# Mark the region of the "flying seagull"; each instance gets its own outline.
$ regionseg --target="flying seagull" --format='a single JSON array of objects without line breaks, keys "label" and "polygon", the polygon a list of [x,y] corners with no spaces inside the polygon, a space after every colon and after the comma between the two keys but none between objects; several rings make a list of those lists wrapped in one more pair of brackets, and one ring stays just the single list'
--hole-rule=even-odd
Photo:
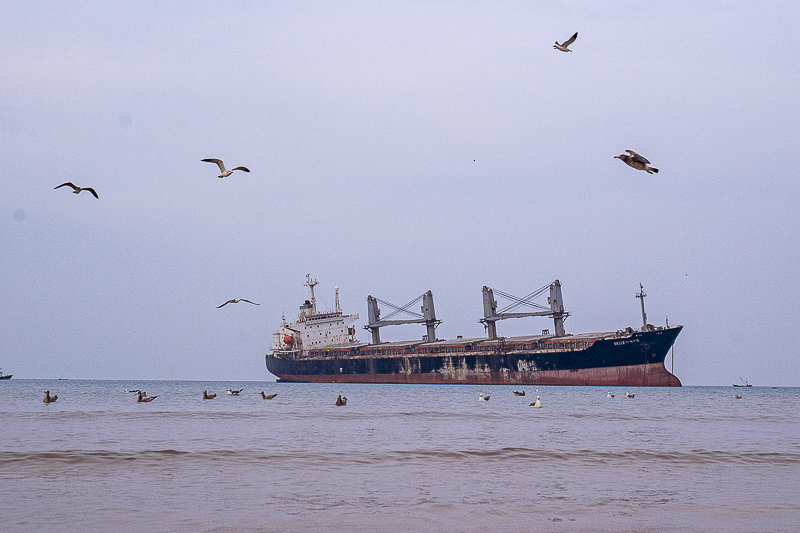
[{"label": "flying seagull", "polygon": [[202,159],[203,162],[208,162],[217,164],[219,168],[221,173],[218,177],[223,178],[230,176],[234,171],[239,170],[244,171],[249,173],[250,171],[247,167],[241,166],[236,167],[231,170],[226,169],[222,160],[214,158],[210,158],[206,159]]},{"label": "flying seagull", "polygon": [[82,191],[88,191],[98,199],[100,198],[94,189],[90,187],[79,187],[70,182],[67,182],[53,188],[57,189],[61,187],[68,186],[73,189],[74,194],[78,194]]},{"label": "flying seagull", "polygon": [[646,158],[631,150],[624,150],[631,155],[627,155],[623,154],[613,157],[621,160],[631,167],[640,170],[644,170],[650,174],[660,172],[657,168],[647,166],[651,163]]},{"label": "flying seagull", "polygon": [[577,32],[571,37],[560,45],[556,40],[554,47],[555,48],[563,52],[573,52],[568,47],[577,39],[578,34]]},{"label": "flying seagull", "polygon": [[259,304],[246,299],[240,298],[236,298],[227,301],[216,308],[220,308],[230,303],[234,303],[235,304],[241,302],[245,302],[250,303],[256,305],[261,305]]}]

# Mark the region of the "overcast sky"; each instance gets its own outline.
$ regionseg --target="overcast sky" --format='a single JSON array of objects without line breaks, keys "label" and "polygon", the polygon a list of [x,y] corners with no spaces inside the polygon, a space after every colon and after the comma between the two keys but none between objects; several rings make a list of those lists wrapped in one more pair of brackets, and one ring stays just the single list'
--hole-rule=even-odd
[{"label": "overcast sky", "polygon": [[[562,282],[570,334],[642,325],[637,290],[644,283],[649,322],[685,325],[675,347],[675,374],[687,385],[729,385],[742,377],[757,385],[800,385],[799,176],[796,160],[800,137],[800,3],[787,2],[64,2],[6,1],[0,9],[0,368],[21,378],[174,379],[271,380],[263,362],[283,313],[292,320],[309,290],[303,286],[307,272],[318,279],[319,308],[332,307],[337,284],[344,312],[359,313],[358,336],[364,341],[367,294],[401,305],[431,289],[443,338],[483,336],[481,286],[522,296],[557,278]],[[553,322],[542,318],[499,322],[500,335],[536,333]],[[614,157],[627,148],[639,152],[661,170],[653,176],[629,167]],[[423,325],[383,329],[383,340],[419,338]],[[251,169],[221,180],[210,156]],[[96,188],[100,199],[53,187],[65,181]],[[552,48],[578,31],[570,54]],[[235,296],[262,304],[216,306]]]}]

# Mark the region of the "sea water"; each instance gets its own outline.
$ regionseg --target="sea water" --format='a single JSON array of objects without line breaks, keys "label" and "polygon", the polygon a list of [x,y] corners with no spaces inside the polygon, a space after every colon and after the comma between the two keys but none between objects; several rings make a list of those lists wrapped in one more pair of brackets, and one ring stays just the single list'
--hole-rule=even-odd
[{"label": "sea water", "polygon": [[[248,382],[12,380],[0,383],[0,531],[609,531],[798,531],[800,522],[800,388],[730,387],[641,388],[304,384]],[[133,388],[159,397],[151,403],[137,403]],[[60,397],[55,404],[42,403],[45,389]],[[334,405],[338,394],[348,397],[347,406]],[[276,399],[262,401],[260,391],[277,394]],[[243,389],[239,396],[226,395],[226,388]],[[203,389],[218,397],[203,401]],[[543,408],[530,407],[539,395]]]}]

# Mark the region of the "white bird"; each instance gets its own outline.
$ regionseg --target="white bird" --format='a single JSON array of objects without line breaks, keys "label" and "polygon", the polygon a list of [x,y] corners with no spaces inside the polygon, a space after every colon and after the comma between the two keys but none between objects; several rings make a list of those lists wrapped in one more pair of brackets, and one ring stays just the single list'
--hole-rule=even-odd
[{"label": "white bird", "polygon": [[254,305],[261,305],[259,304],[246,299],[240,298],[236,298],[227,301],[216,308],[220,308],[230,303],[232,303],[236,304],[243,301],[244,302],[250,303]]},{"label": "white bird", "polygon": [[568,47],[577,39],[578,33],[576,32],[572,37],[560,44],[556,41],[553,47],[563,52],[573,52]]},{"label": "white bird", "polygon": [[626,398],[634,398],[635,396],[635,394],[626,392],[625,395]]},{"label": "white bird", "polygon": [[90,187],[81,187],[77,186],[70,182],[67,182],[53,188],[57,189],[61,187],[68,186],[72,188],[74,194],[78,194],[82,191],[88,191],[98,199],[100,198],[94,189]]},{"label": "white bird", "polygon": [[479,401],[489,401],[490,397],[489,395],[484,396],[483,392],[482,394],[481,392],[479,395]]},{"label": "white bird", "polygon": [[538,395],[536,398],[536,399],[537,400],[529,405],[535,408],[542,408],[542,404]]},{"label": "white bird", "polygon": [[650,174],[659,172],[658,168],[650,167],[650,161],[639,154],[631,150],[624,150],[630,154],[630,155],[623,154],[613,157],[621,160],[631,167],[639,170],[643,170]]},{"label": "white bird", "polygon": [[614,398],[615,396],[615,395],[610,393],[610,391],[608,392],[606,397],[610,399],[610,398]]},{"label": "white bird", "polygon": [[239,395],[240,393],[243,389],[241,389],[235,390],[230,388],[226,390],[228,395]]},{"label": "white bird", "polygon": [[239,170],[244,171],[249,173],[251,171],[249,169],[243,166],[239,166],[229,170],[225,167],[223,161],[219,159],[213,158],[209,158],[207,159],[202,159],[203,162],[208,162],[217,164],[219,168],[221,173],[218,177],[223,178],[230,176],[234,171]]}]

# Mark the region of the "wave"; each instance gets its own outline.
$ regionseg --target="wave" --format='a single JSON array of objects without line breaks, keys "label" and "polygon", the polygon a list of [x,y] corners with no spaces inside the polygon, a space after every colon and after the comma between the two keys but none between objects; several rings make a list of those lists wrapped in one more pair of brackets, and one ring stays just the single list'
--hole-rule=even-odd
[{"label": "wave", "polygon": [[507,447],[493,450],[479,449],[451,450],[445,449],[400,450],[371,453],[358,450],[329,452],[310,452],[301,450],[275,453],[258,450],[226,450],[192,451],[170,449],[130,451],[96,450],[53,450],[29,452],[6,451],[0,454],[0,466],[27,466],[47,464],[96,464],[142,462],[152,463],[177,461],[228,462],[273,462],[284,465],[296,462],[308,464],[335,463],[339,465],[354,464],[374,464],[442,462],[473,461],[556,461],[564,463],[589,464],[622,463],[662,463],[677,466],[685,466],[709,464],[745,464],[800,465],[800,453],[786,452],[735,451],[713,450],[669,451],[605,451],[588,449],[574,450],[552,450],[537,448]]}]

